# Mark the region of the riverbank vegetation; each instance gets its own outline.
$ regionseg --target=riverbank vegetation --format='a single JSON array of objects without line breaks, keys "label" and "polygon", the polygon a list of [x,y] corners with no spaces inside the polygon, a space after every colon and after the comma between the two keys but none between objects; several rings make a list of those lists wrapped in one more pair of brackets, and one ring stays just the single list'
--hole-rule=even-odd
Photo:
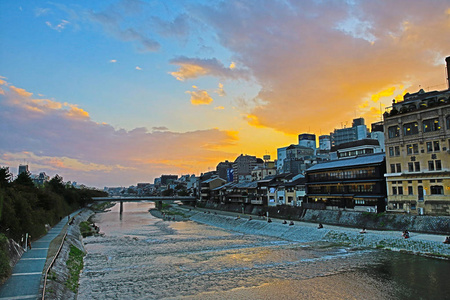
[{"label": "riverbank vegetation", "polygon": [[4,278],[6,278],[10,275],[11,271],[11,268],[9,264],[8,249],[8,242],[7,238],[4,234],[0,234],[0,283],[2,282]]},{"label": "riverbank vegetation", "polygon": [[85,253],[76,247],[72,245],[70,247],[69,257],[66,263],[67,266],[69,271],[69,276],[66,282],[66,286],[73,292],[76,293],[79,285],[79,279],[80,273],[83,268],[83,259],[85,255]]},{"label": "riverbank vegetation", "polygon": [[34,238],[41,236],[46,232],[46,224],[52,226],[59,222],[63,217],[91,202],[93,197],[106,195],[106,193],[98,190],[85,188],[81,189],[75,188],[70,184],[63,182],[63,178],[57,175],[43,185],[38,186],[33,183],[29,173],[21,173],[16,179],[12,181],[12,176],[9,172],[8,168],[0,167],[0,233],[4,233],[8,237],[20,242],[23,236],[27,233]]}]

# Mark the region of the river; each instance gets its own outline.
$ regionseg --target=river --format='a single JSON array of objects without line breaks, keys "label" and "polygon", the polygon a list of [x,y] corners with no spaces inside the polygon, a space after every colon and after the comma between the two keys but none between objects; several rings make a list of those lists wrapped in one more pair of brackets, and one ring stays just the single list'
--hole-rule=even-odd
[{"label": "river", "polygon": [[450,299],[450,285],[448,279],[450,272],[450,262],[446,261],[381,250],[347,249],[343,247],[332,247],[325,243],[302,243],[285,241],[277,238],[237,233],[190,221],[182,222],[163,221],[153,216],[147,211],[155,205],[151,203],[124,203],[124,213],[120,218],[118,204],[108,212],[95,215],[95,221],[104,236],[84,238],[87,254],[80,282],[78,299],[312,299]]}]

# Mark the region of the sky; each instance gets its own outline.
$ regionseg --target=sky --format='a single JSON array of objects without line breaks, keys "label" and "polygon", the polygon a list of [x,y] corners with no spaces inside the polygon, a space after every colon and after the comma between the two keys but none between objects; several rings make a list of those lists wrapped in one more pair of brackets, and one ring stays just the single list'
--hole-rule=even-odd
[{"label": "sky", "polygon": [[276,148],[297,144],[300,133],[328,134],[336,128],[351,126],[352,119],[364,117],[367,125],[380,120],[385,108],[408,92],[447,89],[445,57],[450,55],[450,0],[400,0],[396,1],[314,0],[293,1],[263,0],[194,1],[180,0],[152,1],[129,0],[109,1],[37,1],[0,0],[0,166],[8,166],[15,175],[19,164],[28,164],[32,174],[44,172],[51,176],[58,174],[66,181],[74,181],[94,187],[134,185],[139,182],[151,182],[162,174],[197,174],[213,170],[220,161],[234,161],[239,154],[262,156],[268,154],[276,160]]}]

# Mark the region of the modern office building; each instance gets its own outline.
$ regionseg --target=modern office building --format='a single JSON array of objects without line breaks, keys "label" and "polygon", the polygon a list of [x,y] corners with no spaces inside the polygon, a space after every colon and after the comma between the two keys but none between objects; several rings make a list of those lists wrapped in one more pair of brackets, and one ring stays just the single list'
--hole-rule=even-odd
[{"label": "modern office building", "polygon": [[313,149],[314,150],[314,154],[315,156],[316,146],[316,135],[314,134],[303,133],[303,134],[298,135],[298,145],[301,146]]},{"label": "modern office building", "polygon": [[353,120],[352,127],[345,128],[339,129],[335,129],[334,132],[330,133],[332,146],[336,146],[340,144],[350,142],[367,138],[367,127],[364,123],[364,118],[358,118]]},{"label": "modern office building", "polygon": [[[416,93],[404,95],[403,101],[397,102],[393,101],[393,105],[387,109],[384,115],[385,144],[387,159],[387,172],[386,176],[388,193],[388,210],[396,212],[405,212],[414,214],[441,215],[450,215],[450,85],[448,90],[426,92],[422,89]],[[448,74],[449,74],[450,57],[446,57]]]},{"label": "modern office building", "polygon": [[29,169],[28,165],[19,165],[18,171],[18,175],[20,175],[22,173],[29,173]]}]

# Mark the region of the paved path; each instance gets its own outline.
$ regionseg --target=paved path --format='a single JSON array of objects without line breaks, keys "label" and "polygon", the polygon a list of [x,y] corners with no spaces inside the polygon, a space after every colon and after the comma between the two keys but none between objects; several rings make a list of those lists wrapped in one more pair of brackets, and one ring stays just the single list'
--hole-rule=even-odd
[{"label": "paved path", "polygon": [[[48,249],[51,241],[58,236],[68,221],[67,217],[64,217],[59,223],[49,230],[47,234],[38,240],[31,243],[32,249],[24,253],[13,269],[11,277],[0,287],[0,299],[36,299],[41,298],[39,291],[41,279],[47,256]],[[78,210],[70,215],[71,218],[78,213]]]}]

